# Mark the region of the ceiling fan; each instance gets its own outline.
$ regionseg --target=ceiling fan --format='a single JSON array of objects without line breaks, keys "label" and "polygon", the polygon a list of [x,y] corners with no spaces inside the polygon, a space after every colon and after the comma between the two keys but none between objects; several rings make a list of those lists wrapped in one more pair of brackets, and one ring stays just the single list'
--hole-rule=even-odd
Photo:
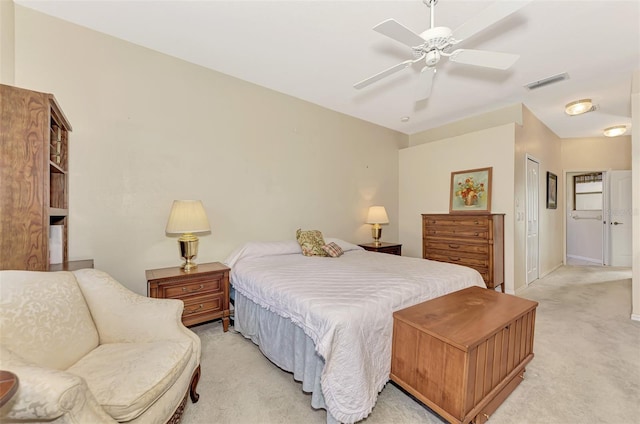
[{"label": "ceiling fan", "polygon": [[490,68],[504,70],[513,65],[520,55],[482,50],[459,49],[452,50],[453,46],[463,41],[517,11],[533,0],[517,1],[497,1],[453,31],[447,27],[435,27],[435,6],[439,0],[422,0],[430,9],[430,28],[419,35],[393,19],[386,20],[375,26],[374,30],[410,47],[413,53],[413,58],[393,66],[355,84],[353,88],[360,89],[391,75],[423,60],[425,64],[420,73],[417,100],[424,100],[430,96],[437,64],[443,56],[453,62]]}]

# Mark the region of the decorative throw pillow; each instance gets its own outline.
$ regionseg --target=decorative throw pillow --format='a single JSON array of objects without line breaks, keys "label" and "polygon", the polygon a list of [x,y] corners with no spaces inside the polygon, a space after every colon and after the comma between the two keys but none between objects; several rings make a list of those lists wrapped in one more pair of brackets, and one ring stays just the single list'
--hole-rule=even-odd
[{"label": "decorative throw pillow", "polygon": [[323,237],[321,232],[317,230],[311,230],[303,231],[299,228],[296,232],[296,238],[302,250],[303,255],[308,256],[327,256],[327,254],[322,248],[325,244]]},{"label": "decorative throw pillow", "polygon": [[321,247],[329,256],[334,257],[339,257],[344,253],[341,247],[335,243],[331,242]]}]

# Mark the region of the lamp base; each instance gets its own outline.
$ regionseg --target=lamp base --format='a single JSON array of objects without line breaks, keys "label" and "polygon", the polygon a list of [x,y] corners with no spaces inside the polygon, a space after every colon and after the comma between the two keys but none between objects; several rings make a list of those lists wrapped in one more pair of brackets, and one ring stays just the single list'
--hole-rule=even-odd
[{"label": "lamp base", "polygon": [[192,260],[197,256],[199,240],[195,235],[191,234],[185,234],[178,239],[180,250],[181,255],[185,261],[181,267],[186,273],[192,270],[197,268],[197,264]]},{"label": "lamp base", "polygon": [[375,223],[372,227],[372,237],[374,240],[374,246],[378,247],[382,244],[380,241],[382,229],[380,225]]}]

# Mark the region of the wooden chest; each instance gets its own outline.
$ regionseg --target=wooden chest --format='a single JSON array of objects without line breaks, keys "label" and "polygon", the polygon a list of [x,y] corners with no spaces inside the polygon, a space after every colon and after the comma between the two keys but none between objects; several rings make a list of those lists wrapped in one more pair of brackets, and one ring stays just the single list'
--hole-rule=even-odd
[{"label": "wooden chest", "polygon": [[462,265],[476,269],[482,276],[488,288],[502,287],[500,291],[504,292],[504,214],[423,214],[423,258]]},{"label": "wooden chest", "polygon": [[395,312],[394,316],[391,379],[448,421],[452,423],[484,423],[524,377],[525,367],[533,357],[533,346],[536,302],[478,287],[471,287]]}]

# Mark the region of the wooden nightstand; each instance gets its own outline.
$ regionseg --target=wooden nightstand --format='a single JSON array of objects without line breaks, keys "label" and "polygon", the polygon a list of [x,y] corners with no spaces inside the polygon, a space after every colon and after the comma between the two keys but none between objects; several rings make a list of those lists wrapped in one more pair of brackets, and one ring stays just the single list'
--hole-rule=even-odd
[{"label": "wooden nightstand", "polygon": [[224,332],[228,331],[230,310],[229,301],[229,274],[230,268],[218,262],[198,264],[196,269],[186,273],[179,267],[146,270],[146,277],[148,285],[148,296],[155,298],[165,298],[178,299],[184,301],[184,308],[182,316],[182,321],[185,326],[189,326],[215,319],[221,318]]},{"label": "wooden nightstand", "polygon": [[392,254],[400,256],[401,254],[401,248],[402,244],[381,242],[381,246],[377,246],[373,243],[359,244],[359,246],[365,249],[365,250],[384,253]]}]

